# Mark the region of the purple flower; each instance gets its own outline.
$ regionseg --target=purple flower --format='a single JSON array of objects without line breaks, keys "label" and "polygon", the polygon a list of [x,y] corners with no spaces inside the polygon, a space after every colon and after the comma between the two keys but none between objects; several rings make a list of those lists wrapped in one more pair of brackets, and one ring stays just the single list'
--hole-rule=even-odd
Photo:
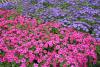
[{"label": "purple flower", "polygon": [[100,37],[95,39],[98,41],[100,41]]},{"label": "purple flower", "polygon": [[100,24],[96,24],[92,26],[93,30],[95,33],[95,37],[100,38]]},{"label": "purple flower", "polygon": [[29,10],[32,5],[29,0],[22,0],[23,13],[22,14],[26,16],[28,16],[28,12]]},{"label": "purple flower", "polygon": [[16,6],[16,3],[11,2],[7,2],[3,4],[0,4],[0,8],[8,9],[9,10],[15,8],[16,8],[17,4]]},{"label": "purple flower", "polygon": [[73,27],[79,30],[81,29],[87,32],[89,32],[89,30],[91,27],[91,26],[84,22],[77,22],[79,21],[75,22],[75,21],[70,25],[69,26],[69,27]]},{"label": "purple flower", "polygon": [[53,15],[55,17],[60,16],[64,16],[65,15],[64,11],[63,11],[59,8],[51,8],[50,11],[51,15]]},{"label": "purple flower", "polygon": [[49,2],[51,4],[56,4],[61,3],[61,0],[47,0],[47,2]]}]

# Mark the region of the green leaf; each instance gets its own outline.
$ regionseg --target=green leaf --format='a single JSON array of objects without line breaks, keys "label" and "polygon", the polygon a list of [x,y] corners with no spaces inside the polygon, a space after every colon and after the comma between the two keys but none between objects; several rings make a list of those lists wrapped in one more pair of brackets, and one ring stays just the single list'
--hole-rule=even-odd
[{"label": "green leaf", "polygon": [[34,0],[35,1],[32,0],[31,4],[32,2],[32,5],[34,5],[38,3]]},{"label": "green leaf", "polygon": [[93,22],[86,20],[88,19],[80,18],[81,17],[77,18],[77,21],[80,21],[85,22],[90,25],[93,25],[97,22]]},{"label": "green leaf", "polygon": [[34,62],[30,63],[26,66],[29,67],[33,67]]},{"label": "green leaf", "polygon": [[11,63],[7,62],[4,62],[5,67],[12,67]]},{"label": "green leaf", "polygon": [[13,50],[15,48],[12,46],[8,46],[9,51],[10,50]]},{"label": "green leaf", "polygon": [[95,64],[94,63],[92,67],[100,67],[100,61],[96,61],[98,62]]},{"label": "green leaf", "polygon": [[25,56],[23,55],[19,55],[18,58],[21,59]]},{"label": "green leaf", "polygon": [[25,30],[27,27],[27,25],[25,25],[17,24],[17,28],[20,29]]},{"label": "green leaf", "polygon": [[43,5],[49,8],[52,8],[54,5],[47,2],[44,2]]},{"label": "green leaf", "polygon": [[62,39],[65,37],[61,34],[59,34],[59,37]]},{"label": "green leaf", "polygon": [[3,63],[0,62],[0,67],[5,67]]},{"label": "green leaf", "polygon": [[51,65],[50,63],[50,67],[53,67],[52,63]]},{"label": "green leaf", "polygon": [[85,6],[89,6],[89,3],[88,2],[84,2],[79,5]]},{"label": "green leaf", "polygon": [[54,49],[54,47],[49,47],[48,48],[44,48],[42,49],[50,52],[52,52]]},{"label": "green leaf", "polygon": [[70,6],[70,4],[65,2],[66,3],[61,4],[60,7],[62,9],[66,8]]},{"label": "green leaf", "polygon": [[8,20],[13,20],[14,18],[14,16],[10,16],[9,15]]},{"label": "green leaf", "polygon": [[94,9],[100,9],[100,7],[99,6],[91,5],[89,6],[92,7]]},{"label": "green leaf", "polygon": [[97,64],[100,64],[100,61],[97,61]]},{"label": "green leaf", "polygon": [[44,11],[45,10],[41,8],[36,11],[39,13]]},{"label": "green leaf", "polygon": [[93,64],[89,63],[88,66],[89,67],[93,67]]},{"label": "green leaf", "polygon": [[26,58],[26,62],[29,62],[29,58]]},{"label": "green leaf", "polygon": [[0,51],[0,55],[4,56],[5,54],[5,52],[1,50]]},{"label": "green leaf", "polygon": [[62,62],[61,64],[60,62],[60,67],[63,67],[64,62]]},{"label": "green leaf", "polygon": [[73,44],[76,44],[78,42],[75,40],[73,40]]},{"label": "green leaf", "polygon": [[17,62],[13,62],[11,63],[12,67],[19,67],[19,64],[15,63]]},{"label": "green leaf", "polygon": [[96,51],[100,56],[100,46],[96,46]]},{"label": "green leaf", "polygon": [[37,20],[38,24],[41,24],[43,22],[41,21],[43,20],[39,19]]},{"label": "green leaf", "polygon": [[11,27],[13,25],[9,23],[8,26]]},{"label": "green leaf", "polygon": [[52,33],[57,34],[59,33],[59,30],[58,29],[53,27],[51,31]]},{"label": "green leaf", "polygon": [[0,18],[3,18],[3,15],[0,15]]},{"label": "green leaf", "polygon": [[34,45],[33,47],[29,48],[29,50],[36,50],[36,47]]},{"label": "green leaf", "polygon": [[20,4],[17,8],[17,12],[20,13],[22,13],[23,9],[21,5]]}]

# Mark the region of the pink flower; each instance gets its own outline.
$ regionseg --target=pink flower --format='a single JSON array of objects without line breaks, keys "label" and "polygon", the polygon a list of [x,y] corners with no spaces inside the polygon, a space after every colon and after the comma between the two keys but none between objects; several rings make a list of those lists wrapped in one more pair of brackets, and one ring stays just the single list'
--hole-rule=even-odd
[{"label": "pink flower", "polygon": [[47,53],[47,51],[45,50],[42,51],[45,53]]},{"label": "pink flower", "polygon": [[21,22],[19,23],[23,25],[24,23],[24,17],[21,16],[20,15],[18,21]]},{"label": "pink flower", "polygon": [[38,61],[39,63],[42,62],[42,58],[39,58]]},{"label": "pink flower", "polygon": [[44,43],[44,47],[47,48],[48,46],[47,42],[45,45]]},{"label": "pink flower", "polygon": [[26,65],[27,64],[23,63],[19,66],[22,67],[26,67]]},{"label": "pink flower", "polygon": [[56,49],[60,49],[60,45],[58,45],[57,44]]},{"label": "pink flower", "polygon": [[36,47],[36,50],[33,52],[38,53],[42,51],[42,49],[40,48]]},{"label": "pink flower", "polygon": [[53,46],[53,42],[51,41],[46,42],[48,43],[51,48]]},{"label": "pink flower", "polygon": [[34,67],[38,67],[38,64],[34,63]]},{"label": "pink flower", "polygon": [[59,62],[62,63],[64,60],[64,58],[59,58]]},{"label": "pink flower", "polygon": [[57,54],[56,53],[55,58],[59,58],[61,57]]},{"label": "pink flower", "polygon": [[63,67],[66,67],[68,65],[64,64],[63,63]]},{"label": "pink flower", "polygon": [[26,61],[25,57],[24,59],[23,57],[21,60],[22,63],[25,63]]}]

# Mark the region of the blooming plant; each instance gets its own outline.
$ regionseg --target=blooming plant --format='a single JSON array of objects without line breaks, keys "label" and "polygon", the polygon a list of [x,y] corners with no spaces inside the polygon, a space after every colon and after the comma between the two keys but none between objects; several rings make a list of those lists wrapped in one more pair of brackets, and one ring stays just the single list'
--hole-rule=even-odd
[{"label": "blooming plant", "polygon": [[[5,19],[9,17],[5,15],[7,14],[3,14],[4,11],[2,9],[1,12],[2,18],[0,18],[0,55],[0,65],[3,67],[6,65],[10,67],[34,67],[67,67],[88,67],[90,63],[91,64],[96,64],[97,60],[96,47],[100,45],[100,41],[96,41],[91,35],[87,33],[83,33],[76,30],[72,28],[63,26],[59,23],[55,22],[42,23],[38,23],[37,19],[32,19],[21,16],[17,16],[13,18],[15,19]],[[8,13],[10,12],[5,12]],[[10,17],[10,14],[9,15]],[[3,19],[5,20],[2,20]]]},{"label": "blooming plant", "polygon": [[[94,36],[97,40],[100,40],[100,28],[99,30],[100,26],[100,0],[0,0],[0,8],[7,9],[9,10],[14,9],[16,10],[24,16],[33,18],[40,17],[41,17],[41,19],[45,22],[51,21],[55,21],[63,23],[65,25],[73,27],[80,31],[88,32],[89,33]],[[97,26],[97,27],[94,26],[98,25]],[[78,23],[75,23],[76,22]]]}]

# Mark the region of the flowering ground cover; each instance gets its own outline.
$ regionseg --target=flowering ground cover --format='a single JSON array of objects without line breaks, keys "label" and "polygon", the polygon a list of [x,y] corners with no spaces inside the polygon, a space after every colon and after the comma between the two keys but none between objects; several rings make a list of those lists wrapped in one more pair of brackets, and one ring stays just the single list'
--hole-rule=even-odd
[{"label": "flowering ground cover", "polygon": [[97,39],[100,40],[100,0],[0,0],[0,4],[1,2],[0,7],[1,8],[3,8],[9,10],[14,9],[18,11],[18,13],[20,13],[24,16],[30,17],[33,18],[37,18],[42,17],[40,18],[44,21],[43,22],[55,21],[63,23],[63,24],[68,26],[73,27],[78,30],[80,31],[87,32],[89,33]]},{"label": "flowering ground cover", "polygon": [[0,67],[100,67],[100,0],[0,0]]},{"label": "flowering ground cover", "polygon": [[14,11],[1,9],[0,12],[0,67],[99,67],[100,63],[100,40],[97,40],[88,33],[84,32],[85,33],[76,30],[76,29],[62,25],[62,24],[55,21],[51,22],[43,23],[42,19],[41,21],[37,19],[28,18],[20,15]]}]

